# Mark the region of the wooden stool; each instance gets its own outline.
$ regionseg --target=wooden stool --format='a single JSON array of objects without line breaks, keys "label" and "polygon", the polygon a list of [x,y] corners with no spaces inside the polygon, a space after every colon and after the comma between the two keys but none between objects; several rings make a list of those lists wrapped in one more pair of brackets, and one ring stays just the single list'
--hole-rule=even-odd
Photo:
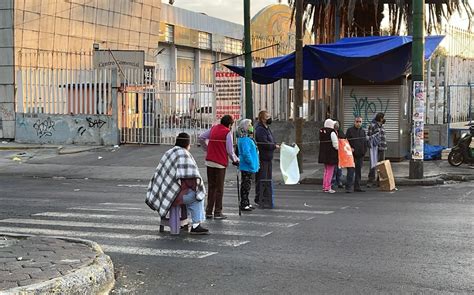
[{"label": "wooden stool", "polygon": [[169,211],[166,217],[162,217],[161,220],[159,230],[160,233],[164,232],[164,226],[170,226],[170,235],[179,235],[181,227],[187,231],[188,229],[187,210],[185,204],[180,206],[172,206]]}]

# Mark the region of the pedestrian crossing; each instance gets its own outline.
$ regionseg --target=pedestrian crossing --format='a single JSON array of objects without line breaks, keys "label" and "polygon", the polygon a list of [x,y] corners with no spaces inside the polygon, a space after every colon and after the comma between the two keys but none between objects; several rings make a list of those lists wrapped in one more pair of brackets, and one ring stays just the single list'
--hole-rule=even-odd
[{"label": "pedestrian crossing", "polygon": [[226,249],[242,247],[254,243],[271,235],[275,229],[293,231],[296,226],[319,216],[323,217],[335,212],[331,210],[303,210],[283,206],[270,210],[257,210],[250,212],[245,212],[239,217],[237,204],[225,206],[225,214],[230,218],[223,220],[207,220],[204,225],[210,229],[211,234],[204,236],[194,236],[183,232],[178,236],[172,236],[167,233],[159,233],[159,218],[156,212],[151,211],[143,202],[105,202],[94,205],[85,205],[69,207],[62,210],[40,212],[32,214],[30,218],[8,218],[0,220],[0,232],[82,238],[96,241],[106,253],[112,253],[132,255],[203,259],[217,255]]}]

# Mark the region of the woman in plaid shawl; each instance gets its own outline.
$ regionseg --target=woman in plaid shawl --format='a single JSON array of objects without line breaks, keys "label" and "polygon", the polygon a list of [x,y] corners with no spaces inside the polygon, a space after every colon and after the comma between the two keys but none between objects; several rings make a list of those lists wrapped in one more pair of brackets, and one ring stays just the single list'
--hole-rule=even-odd
[{"label": "woman in plaid shawl", "polygon": [[190,152],[190,136],[186,133],[180,133],[176,139],[175,146],[169,150],[163,155],[149,184],[146,199],[146,204],[152,209],[158,211],[161,217],[165,217],[171,206],[177,206],[185,204],[188,210],[191,214],[192,222],[191,234],[208,234],[209,230],[201,226],[201,222],[205,220],[204,208],[205,188],[197,164]]}]

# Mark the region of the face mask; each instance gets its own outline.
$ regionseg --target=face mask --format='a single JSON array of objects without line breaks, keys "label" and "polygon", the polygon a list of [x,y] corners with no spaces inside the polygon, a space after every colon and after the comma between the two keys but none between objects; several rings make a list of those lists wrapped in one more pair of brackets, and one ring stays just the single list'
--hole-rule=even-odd
[{"label": "face mask", "polygon": [[272,123],[272,118],[270,118],[266,120],[266,124],[269,125],[273,124]]},{"label": "face mask", "polygon": [[252,126],[251,125],[248,129],[248,133],[251,134],[253,134],[254,130],[254,127]]}]

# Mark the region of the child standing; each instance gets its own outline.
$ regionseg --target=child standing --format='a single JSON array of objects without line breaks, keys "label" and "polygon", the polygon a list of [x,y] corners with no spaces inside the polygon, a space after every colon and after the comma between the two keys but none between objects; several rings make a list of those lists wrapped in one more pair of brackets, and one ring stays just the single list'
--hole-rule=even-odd
[{"label": "child standing", "polygon": [[241,195],[241,201],[240,206],[242,211],[250,211],[255,208],[249,203],[249,195],[251,187],[252,176],[259,170],[259,163],[258,150],[255,142],[252,137],[254,130],[251,119],[244,119],[239,123],[238,132],[238,138],[237,142],[238,152],[240,160],[239,169],[241,172],[241,178],[242,178],[240,191]]}]

